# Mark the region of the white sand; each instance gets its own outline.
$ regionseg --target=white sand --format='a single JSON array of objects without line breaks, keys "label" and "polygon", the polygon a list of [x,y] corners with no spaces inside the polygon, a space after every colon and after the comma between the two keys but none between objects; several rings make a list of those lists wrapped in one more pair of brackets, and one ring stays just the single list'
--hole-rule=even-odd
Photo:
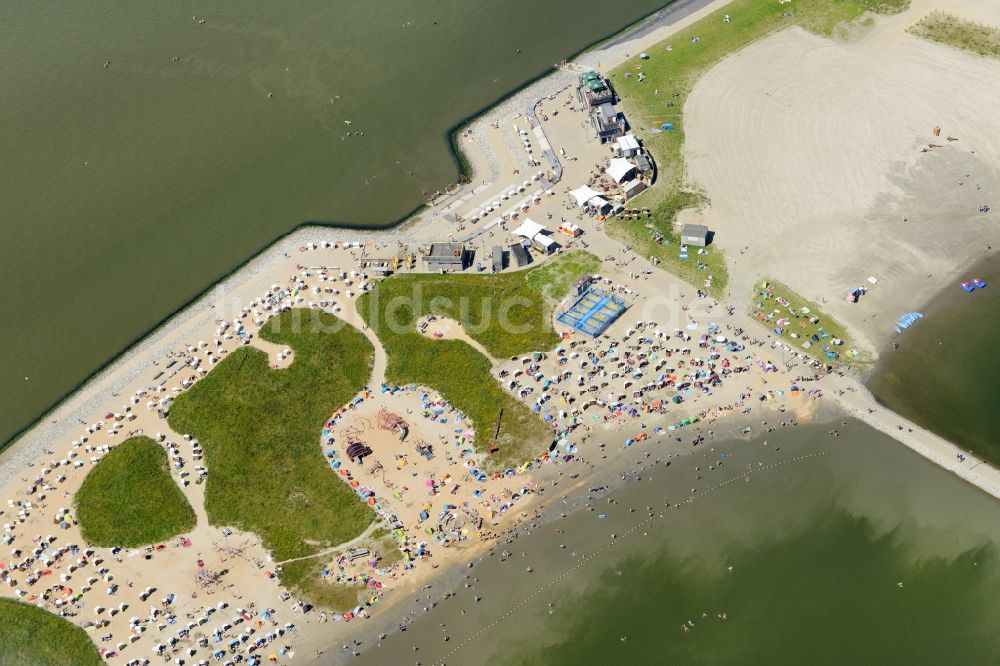
[{"label": "white sand", "polygon": [[[915,309],[945,282],[957,281],[962,268],[985,255],[987,243],[1000,244],[996,221],[1000,208],[983,215],[980,204],[1000,205],[1000,143],[996,112],[1000,105],[1000,63],[910,36],[902,29],[923,15],[929,3],[919,2],[903,15],[877,21],[875,28],[848,42],[821,38],[797,28],[782,30],[725,59],[698,82],[685,107],[687,140],[685,152],[690,182],[703,186],[712,203],[700,217],[718,232],[717,240],[734,260],[734,301],[746,302],[755,272],[781,280],[805,296],[824,303],[829,312],[863,336],[866,346],[877,350],[893,333],[893,323],[901,313]],[[850,288],[867,285],[868,275],[880,280],[858,306],[845,303]],[[979,13],[979,3],[961,3],[958,9],[977,9],[976,16],[1000,22],[997,7]],[[924,153],[920,149],[933,142],[943,146]],[[935,124],[941,126],[941,137],[931,135]]]}]

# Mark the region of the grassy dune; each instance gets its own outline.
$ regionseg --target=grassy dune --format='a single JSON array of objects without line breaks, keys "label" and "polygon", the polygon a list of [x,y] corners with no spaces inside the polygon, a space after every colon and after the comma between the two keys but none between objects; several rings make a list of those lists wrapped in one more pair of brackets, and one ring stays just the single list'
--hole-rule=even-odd
[{"label": "grassy dune", "polygon": [[[172,430],[197,436],[203,446],[209,475],[206,487],[205,507],[211,524],[235,526],[258,534],[277,561],[309,555],[358,536],[371,522],[374,515],[345,484],[338,480],[325,463],[319,441],[322,426],[332,413],[349,401],[369,381],[374,349],[364,334],[334,316],[313,310],[290,310],[268,321],[259,334],[265,340],[290,347],[295,355],[290,368],[272,371],[264,352],[245,346],[229,355],[190,390],[180,395],[170,410],[169,422]],[[323,582],[306,567],[287,567],[281,574],[282,582],[312,601],[321,600]]]},{"label": "grassy dune", "polygon": [[578,276],[593,272],[601,262],[590,253],[569,253],[533,270],[493,275],[438,275],[422,274],[396,275],[384,281],[358,301],[359,312],[378,335],[388,354],[387,378],[392,382],[425,384],[438,391],[470,418],[476,433],[476,449],[486,451],[494,445],[492,437],[498,416],[503,411],[497,443],[499,450],[489,459],[490,467],[500,468],[527,460],[546,448],[550,440],[549,430],[537,416],[503,390],[491,376],[491,361],[461,340],[433,340],[415,331],[415,321],[428,313],[446,316],[461,322],[467,333],[498,360],[536,350],[549,350],[559,342],[551,324],[551,310],[543,294],[559,299]]},{"label": "grassy dune", "polygon": [[1000,28],[979,24],[936,10],[908,28],[908,32],[934,41],[990,57],[1000,57]]},{"label": "grassy dune", "polygon": [[98,666],[103,663],[93,643],[84,630],[53,614],[34,606],[9,599],[0,599],[0,666]]},{"label": "grassy dune", "polygon": [[[870,362],[870,356],[854,344],[845,326],[824,312],[819,305],[804,298],[782,283],[768,278],[757,284],[750,306],[750,313],[755,321],[770,330],[783,318],[789,319],[788,325],[784,326],[781,339],[823,363],[862,366]],[[839,356],[836,360],[829,359],[824,355],[830,350]],[[833,346],[830,341],[835,338],[842,340],[844,345]],[[856,357],[850,353],[853,348],[860,354]],[[785,305],[778,302],[778,297],[786,301]],[[812,339],[813,334],[819,337],[818,341]]]},{"label": "grassy dune", "polygon": [[601,259],[592,253],[582,250],[572,250],[562,255],[557,261],[552,261],[530,271],[525,278],[529,287],[549,299],[558,302],[568,293],[574,282],[584,275],[591,275],[598,272],[602,263]]},{"label": "grassy dune", "polygon": [[165,540],[192,529],[196,522],[194,512],[180,489],[170,476],[169,461],[165,449],[147,437],[133,437],[118,445],[89,472],[75,498],[77,515],[84,539],[94,545],[108,547],[112,546],[135,547]]}]

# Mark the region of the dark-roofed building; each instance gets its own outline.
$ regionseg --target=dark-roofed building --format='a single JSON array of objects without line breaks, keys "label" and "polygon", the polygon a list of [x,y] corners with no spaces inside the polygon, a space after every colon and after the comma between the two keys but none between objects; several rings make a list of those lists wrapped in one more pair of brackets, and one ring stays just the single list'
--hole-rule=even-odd
[{"label": "dark-roofed building", "polygon": [[502,271],[504,267],[504,251],[502,246],[494,246],[492,252],[492,264],[494,273],[498,273]]},{"label": "dark-roofed building", "polygon": [[428,254],[423,257],[424,264],[428,270],[437,271],[462,271],[467,267],[468,259],[468,254],[463,243],[447,243],[432,243]]},{"label": "dark-roofed building", "polygon": [[515,243],[510,246],[511,254],[517,266],[522,267],[527,265],[532,262],[530,255],[521,243]]},{"label": "dark-roofed building", "polygon": [[645,174],[650,173],[653,169],[651,161],[645,154],[638,154],[635,158],[635,164],[641,174]]}]

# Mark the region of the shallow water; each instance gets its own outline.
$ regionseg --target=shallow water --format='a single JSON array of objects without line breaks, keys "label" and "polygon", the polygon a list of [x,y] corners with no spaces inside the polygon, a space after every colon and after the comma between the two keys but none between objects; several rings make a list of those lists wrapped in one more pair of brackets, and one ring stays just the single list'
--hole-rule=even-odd
[{"label": "shallow water", "polygon": [[[1000,610],[994,600],[1000,589],[998,502],[929,463],[892,440],[855,421],[846,426],[822,424],[773,433],[752,441],[733,440],[704,444],[696,454],[660,467],[615,493],[616,504],[595,498],[593,513],[584,510],[542,526],[506,547],[513,556],[502,564],[494,554],[467,572],[472,588],[456,585],[457,596],[422,614],[406,631],[364,651],[361,663],[536,664],[663,663],[701,664],[994,663],[1000,658],[1000,645],[993,637]],[[646,506],[663,515],[648,520]],[[837,439],[826,433],[835,426],[842,433]],[[666,499],[680,508],[664,509]],[[724,467],[708,470],[721,459]]]},{"label": "shallow water", "polygon": [[[0,330],[4,372],[0,376],[0,444],[157,322],[281,234],[306,221],[382,226],[402,218],[425,200],[424,194],[454,182],[459,174],[446,137],[450,128],[566,57],[665,4],[663,0],[630,0],[610,6],[597,0],[534,2],[529,0],[360,3],[341,0],[304,0],[291,4],[253,0],[238,3],[34,2],[11,0],[0,5],[3,40],[0,46],[0,137],[4,167],[0,187],[0,277],[4,323]],[[349,131],[365,134],[340,140]]]},{"label": "shallow water", "polygon": [[962,291],[957,284],[950,284],[928,305],[924,318],[896,338],[900,345],[899,350],[886,350],[868,385],[878,399],[890,408],[995,464],[1000,464],[1000,412],[997,408],[997,379],[1000,375],[1000,350],[997,346],[997,331],[1000,325],[1000,277],[995,260],[986,262],[968,272],[968,278],[980,277],[987,281],[987,288],[969,293]]}]

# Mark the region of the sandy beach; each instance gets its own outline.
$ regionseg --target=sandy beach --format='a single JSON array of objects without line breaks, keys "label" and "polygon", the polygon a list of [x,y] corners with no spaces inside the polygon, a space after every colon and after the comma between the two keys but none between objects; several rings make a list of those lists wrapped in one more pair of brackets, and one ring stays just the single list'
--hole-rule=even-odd
[{"label": "sandy beach", "polygon": [[[704,187],[712,204],[696,217],[720,231],[720,243],[735,260],[733,284],[745,290],[762,271],[818,302],[865,339],[867,346],[880,351],[894,333],[892,323],[902,312],[917,309],[945,284],[961,282],[962,271],[988,254],[987,246],[996,246],[1000,238],[990,216],[979,211],[981,204],[991,205],[1000,188],[999,147],[990,110],[1000,102],[995,89],[1000,72],[993,61],[909,35],[904,29],[939,4],[918,1],[900,15],[878,19],[878,27],[843,41],[820,38],[797,28],[782,30],[726,58],[698,82],[684,109],[689,120],[685,156],[690,181]],[[949,1],[948,11],[996,25],[1000,19],[996,7]],[[848,304],[843,295],[871,276],[879,281],[857,305]]]},{"label": "sandy beach", "polygon": [[[168,321],[67,399],[0,455],[4,540],[11,552],[2,594],[41,605],[86,628],[112,664],[184,658],[193,663],[249,650],[280,664],[343,661],[404,625],[458,582],[461,568],[552,508],[549,497],[621,482],[620,465],[636,456],[679,456],[716,437],[765,432],[846,412],[999,499],[1000,471],[877,404],[856,371],[830,371],[759,326],[744,309],[756,284],[766,273],[822,304],[875,355],[888,344],[897,315],[915,309],[1000,239],[979,207],[1000,189],[1000,143],[993,129],[1000,70],[996,63],[909,36],[903,30],[932,6],[924,1],[846,41],[821,38],[798,29],[781,30],[723,60],[698,83],[687,103],[687,178],[705,191],[711,205],[683,217],[710,225],[730,260],[731,288],[718,302],[603,233],[610,221],[583,213],[567,192],[602,176],[611,152],[596,140],[573,89],[579,73],[592,67],[605,71],[727,3],[679,3],[678,10],[555,71],[478,117],[457,139],[473,170],[469,183],[442,197],[398,229],[377,232],[304,226],[267,249]],[[311,610],[271,574],[279,566],[254,535],[209,524],[204,508],[206,470],[195,438],[171,430],[161,412],[230,353],[247,343],[265,352],[276,371],[295,362],[295,350],[262,341],[257,333],[274,314],[289,307],[323,310],[362,330],[375,349],[372,377],[353,402],[331,414],[315,448],[332,461],[325,438],[359,438],[374,451],[363,465],[331,463],[330,483],[352,482],[374,489],[380,505],[368,532],[319,554],[343,580],[370,580],[355,614]],[[565,221],[579,225],[582,236],[559,239],[565,249],[586,249],[601,259],[597,283],[629,304],[624,315],[594,339],[556,323],[560,347],[514,358],[493,358],[456,320],[422,320],[428,339],[462,340],[490,359],[492,380],[564,435],[530,467],[470,483],[468,470],[482,467],[466,418],[431,387],[389,385],[386,350],[354,305],[379,279],[368,262],[434,241],[463,240],[475,254],[470,272],[486,266],[493,246],[513,243],[515,209],[555,231]],[[195,529],[167,543],[129,550],[87,547],[76,524],[60,525],[88,471],[117,444],[141,432],[169,451],[176,481],[198,516]],[[350,558],[379,527],[399,530],[421,555],[382,566]],[[1000,25],[1000,10],[949,0],[955,11]],[[878,278],[860,303],[847,304],[845,294],[870,276]],[[936,124],[956,140],[925,152]],[[546,146],[560,149],[557,170],[542,157]],[[396,418],[406,423],[406,439],[384,423]],[[198,571],[225,572],[207,583]]]}]

